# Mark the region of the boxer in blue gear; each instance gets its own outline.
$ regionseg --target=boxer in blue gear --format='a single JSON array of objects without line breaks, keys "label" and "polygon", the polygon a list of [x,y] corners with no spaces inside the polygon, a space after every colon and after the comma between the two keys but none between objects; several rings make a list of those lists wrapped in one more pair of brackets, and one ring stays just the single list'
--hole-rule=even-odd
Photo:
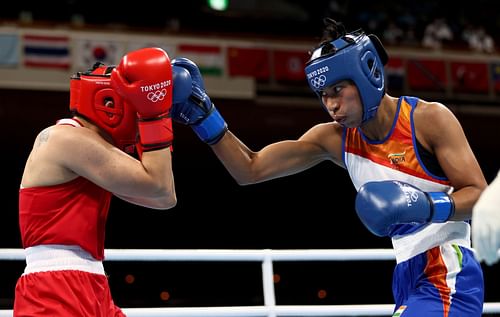
[{"label": "boxer in blue gear", "polygon": [[452,112],[442,104],[408,96],[392,97],[385,92],[384,67],[388,57],[377,36],[367,35],[361,30],[347,32],[342,24],[326,18],[322,41],[312,52],[310,61],[304,67],[307,82],[332,120],[315,125],[296,140],[287,140],[270,144],[258,151],[251,150],[228,129],[226,124],[207,96],[200,73],[194,63],[184,60],[173,64],[188,69],[193,81],[186,80],[185,86],[192,89],[191,97],[185,102],[173,105],[172,120],[185,124],[190,124],[201,139],[211,144],[211,148],[239,185],[253,184],[298,173],[325,161],[330,161],[347,170],[358,194],[356,198],[356,212],[363,223],[374,235],[391,237],[397,264],[393,275],[394,317],[481,317],[484,297],[482,270],[472,251],[470,243],[470,223],[472,208],[487,184],[460,124]]}]

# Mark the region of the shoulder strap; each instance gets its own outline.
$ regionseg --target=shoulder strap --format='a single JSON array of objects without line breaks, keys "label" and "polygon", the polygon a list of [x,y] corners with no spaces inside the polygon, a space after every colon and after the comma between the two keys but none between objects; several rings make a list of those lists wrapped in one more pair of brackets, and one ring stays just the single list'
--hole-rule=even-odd
[{"label": "shoulder strap", "polygon": [[65,118],[66,119],[61,119],[56,122],[56,125],[70,125],[74,127],[81,127],[83,126],[79,121],[75,119]]},{"label": "shoulder strap", "polygon": [[403,96],[403,97],[406,101],[406,102],[410,104],[413,109],[417,104],[419,100],[419,98],[411,96]]}]

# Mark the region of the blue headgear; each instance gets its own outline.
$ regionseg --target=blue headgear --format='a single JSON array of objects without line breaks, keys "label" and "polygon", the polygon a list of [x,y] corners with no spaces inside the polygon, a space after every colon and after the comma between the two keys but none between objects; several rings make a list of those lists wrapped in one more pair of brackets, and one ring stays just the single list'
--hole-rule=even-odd
[{"label": "blue headgear", "polygon": [[321,98],[322,92],[325,88],[338,82],[344,80],[352,80],[356,85],[360,94],[363,107],[363,115],[362,122],[369,120],[375,115],[381,100],[385,92],[384,65],[387,60],[387,55],[382,45],[376,36],[372,35],[367,36],[365,33],[359,30],[345,35],[335,40],[326,43],[314,50],[308,63],[306,64],[305,71],[310,88]]}]

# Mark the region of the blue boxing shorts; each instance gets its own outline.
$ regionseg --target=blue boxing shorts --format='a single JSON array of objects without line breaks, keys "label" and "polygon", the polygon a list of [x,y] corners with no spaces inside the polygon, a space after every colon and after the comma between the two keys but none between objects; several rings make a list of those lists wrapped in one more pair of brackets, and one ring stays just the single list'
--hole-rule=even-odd
[{"label": "blue boxing shorts", "polygon": [[474,258],[473,252],[469,249],[455,244],[447,243],[434,247],[407,260],[396,265],[393,277],[393,292],[396,305],[393,317],[480,317],[482,313],[484,297],[484,284],[481,266]]}]

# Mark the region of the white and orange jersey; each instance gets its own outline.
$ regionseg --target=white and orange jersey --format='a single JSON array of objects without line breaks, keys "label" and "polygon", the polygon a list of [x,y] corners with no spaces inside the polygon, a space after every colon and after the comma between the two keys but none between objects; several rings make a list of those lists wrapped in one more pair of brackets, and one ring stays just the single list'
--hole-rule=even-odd
[{"label": "white and orange jersey", "polygon": [[[396,180],[411,184],[426,192],[451,192],[453,189],[449,180],[442,174],[429,170],[429,165],[440,170],[436,158],[429,159],[430,153],[425,151],[416,138],[413,114],[418,102],[417,98],[404,96],[399,99],[395,117],[390,132],[382,141],[373,141],[368,139],[359,128],[344,128],[343,143],[343,155],[344,163],[354,185],[357,191],[364,184],[371,181]],[[457,241],[462,245],[470,247],[470,225],[465,222],[447,222],[439,224],[413,224],[395,225],[390,233],[397,253],[400,252],[405,253],[404,257],[416,255],[416,251],[424,251],[449,240]],[[421,242],[429,237],[428,242]],[[417,242],[422,244],[418,247]]]}]

